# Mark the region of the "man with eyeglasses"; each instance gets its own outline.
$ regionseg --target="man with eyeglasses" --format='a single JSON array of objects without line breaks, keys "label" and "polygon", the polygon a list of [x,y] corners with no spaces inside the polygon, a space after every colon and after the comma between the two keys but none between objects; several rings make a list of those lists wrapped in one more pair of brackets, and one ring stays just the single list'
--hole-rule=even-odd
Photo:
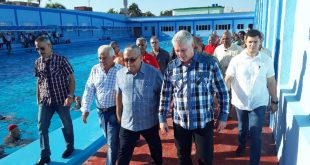
[{"label": "man with eyeglasses", "polygon": [[174,35],[172,42],[177,58],[170,62],[165,73],[161,91],[159,113],[160,128],[162,133],[166,134],[169,129],[167,123],[167,118],[170,107],[171,100],[173,100],[174,105],[173,110],[173,124],[175,144],[177,148],[177,153],[180,165],[188,165],[193,164],[191,158],[192,140],[194,139],[196,146],[197,155],[199,164],[211,165],[213,161],[213,151],[214,153],[213,142],[214,115],[213,99],[214,93],[218,92],[219,112],[215,130],[220,131],[225,128],[227,119],[229,97],[227,88],[219,67],[214,59],[210,56],[202,55],[194,51],[193,37],[188,31],[182,30]]},{"label": "man with eyeglasses", "polygon": [[143,62],[152,66],[158,69],[160,69],[160,67],[155,57],[146,52],[147,44],[147,42],[145,38],[141,37],[142,38],[137,38],[136,40],[136,44],[140,49],[140,50],[142,57]]},{"label": "man with eyeglasses", "polygon": [[164,74],[164,73],[166,69],[168,64],[171,60],[170,54],[165,50],[161,48],[160,48],[159,44],[159,40],[158,40],[157,36],[152,36],[150,39],[150,41],[152,49],[149,53],[155,57],[159,65],[161,73]]},{"label": "man with eyeglasses", "polygon": [[66,158],[70,156],[74,150],[74,140],[72,120],[70,114],[70,106],[73,101],[75,86],[75,80],[72,67],[66,58],[52,51],[52,46],[51,41],[47,37],[41,36],[35,40],[35,48],[40,56],[35,62],[35,76],[38,77],[37,82],[37,102],[39,107],[38,118],[38,123],[39,135],[41,151],[41,157],[36,164],[38,165],[42,165],[50,162],[50,157],[51,153],[49,143],[49,138],[48,131],[50,124],[51,119],[54,113],[57,112],[61,120],[63,127],[62,129],[66,144],[66,150],[62,153],[62,158]]},{"label": "man with eyeglasses", "polygon": [[129,165],[133,151],[141,134],[145,138],[149,146],[150,152],[155,164],[158,165],[162,164],[162,146],[158,131],[159,127],[158,116],[159,97],[162,81],[162,76],[159,70],[149,65],[142,62],[143,57],[142,56],[139,47],[135,45],[132,45],[125,48],[124,53],[125,68],[123,68],[117,72],[115,89],[116,91],[116,102],[117,118],[121,126],[119,135],[120,139],[120,147],[118,164],[123,165]]},{"label": "man with eyeglasses", "polygon": [[113,48],[107,45],[103,45],[98,48],[98,56],[99,64],[96,64],[91,70],[89,77],[85,86],[84,95],[83,93],[81,112],[82,110],[82,119],[84,123],[87,123],[87,118],[91,109],[94,96],[96,99],[96,105],[100,123],[100,126],[103,130],[105,138],[106,136],[108,147],[106,165],[114,165],[117,159],[119,144],[119,132],[120,126],[117,121],[116,112],[116,94],[114,89],[115,85],[116,75],[117,71],[121,69],[122,66],[113,62],[114,52]]}]

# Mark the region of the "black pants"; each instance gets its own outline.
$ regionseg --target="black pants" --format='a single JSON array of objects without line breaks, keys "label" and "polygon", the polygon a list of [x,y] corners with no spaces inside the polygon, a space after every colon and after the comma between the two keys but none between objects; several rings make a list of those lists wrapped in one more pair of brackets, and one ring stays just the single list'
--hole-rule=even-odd
[{"label": "black pants", "polygon": [[207,165],[211,165],[213,161],[213,153],[214,149],[213,144],[213,135],[214,121],[212,121],[207,123],[205,128],[192,130],[185,129],[179,125],[174,123],[173,126],[174,130],[175,144],[177,148],[177,153],[179,160],[179,164],[182,165],[192,165],[191,155],[192,141],[193,136],[196,147],[196,151],[198,158],[199,164],[202,165],[206,164]]},{"label": "black pants", "polygon": [[161,165],[162,163],[162,148],[161,141],[159,135],[159,125],[155,125],[155,126],[149,129],[144,130],[136,132],[129,130],[126,129],[122,127],[121,126],[119,134],[120,140],[120,144],[119,155],[118,164],[121,165],[129,165],[135,147],[138,140],[141,134],[143,136],[148,144],[150,150],[151,156],[153,159],[155,164],[157,165]]}]

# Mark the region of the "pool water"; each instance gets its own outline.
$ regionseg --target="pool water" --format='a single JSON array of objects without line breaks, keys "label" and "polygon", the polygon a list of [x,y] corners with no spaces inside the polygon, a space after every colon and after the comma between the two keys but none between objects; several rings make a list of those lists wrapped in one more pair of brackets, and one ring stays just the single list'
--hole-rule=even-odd
[{"label": "pool water", "polygon": [[[0,139],[3,140],[8,133],[7,128],[8,124],[17,124],[21,130],[23,139],[38,139],[37,116],[38,109],[36,101],[36,78],[33,73],[35,60],[40,56],[35,52],[24,52],[22,53],[14,53],[10,55],[2,54],[0,57],[0,115],[13,116],[13,119],[8,121],[0,121]],[[86,82],[92,66],[98,63],[97,52],[98,47],[103,44],[108,44],[108,42],[100,42],[96,43],[73,46],[69,45],[65,48],[57,48],[53,50],[58,53],[59,53],[68,58],[69,61],[73,67],[76,85],[75,95],[82,96]],[[49,131],[52,131],[62,126],[60,120],[57,114],[55,114],[52,119]],[[170,41],[161,41],[160,46],[170,53],[171,47]],[[121,49],[122,51],[127,44],[134,44],[135,40],[126,40],[119,43]],[[71,111],[72,120],[81,116],[81,112],[77,111]],[[6,154],[10,154],[21,147],[7,148],[6,146],[5,150]],[[150,46],[148,43],[148,51],[150,50]],[[1,140],[0,145],[4,143]]]}]

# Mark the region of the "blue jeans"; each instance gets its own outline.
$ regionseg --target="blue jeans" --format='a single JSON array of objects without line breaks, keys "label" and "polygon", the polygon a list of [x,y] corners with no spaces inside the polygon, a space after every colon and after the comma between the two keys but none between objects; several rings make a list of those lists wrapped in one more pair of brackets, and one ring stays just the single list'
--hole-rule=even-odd
[{"label": "blue jeans", "polygon": [[38,121],[38,125],[40,142],[41,154],[41,158],[45,158],[50,156],[51,155],[49,143],[49,139],[48,130],[50,125],[51,119],[56,110],[61,120],[62,124],[62,130],[65,140],[67,149],[74,149],[74,138],[72,120],[70,114],[70,112],[69,107],[61,105],[55,105],[49,106],[41,104],[39,104]]},{"label": "blue jeans", "polygon": [[265,113],[267,108],[267,106],[261,106],[251,111],[242,110],[237,108],[236,109],[238,120],[238,132],[239,130],[238,137],[238,142],[239,147],[243,147],[243,149],[246,145],[246,142],[247,134],[250,127],[250,137],[251,141],[250,148],[250,164],[253,165],[258,165],[260,160],[261,154],[261,140],[262,128],[264,124]]},{"label": "blue jeans", "polygon": [[104,136],[106,137],[108,146],[107,156],[106,165],[112,165],[116,164],[116,160],[118,159],[119,139],[119,134],[120,126],[118,122],[117,121],[116,113],[116,109],[112,110],[110,110],[105,112],[101,111],[98,111],[100,126],[103,130]]}]

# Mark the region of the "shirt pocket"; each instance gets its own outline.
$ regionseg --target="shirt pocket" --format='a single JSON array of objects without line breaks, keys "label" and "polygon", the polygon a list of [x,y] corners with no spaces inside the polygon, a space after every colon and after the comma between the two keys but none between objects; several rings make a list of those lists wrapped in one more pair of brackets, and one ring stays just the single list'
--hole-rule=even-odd
[{"label": "shirt pocket", "polygon": [[197,86],[198,91],[199,91],[205,94],[209,91],[211,83],[210,84],[210,80],[208,72],[198,72],[195,77],[194,82],[195,82],[195,86]]},{"label": "shirt pocket", "polygon": [[144,82],[143,80],[142,90],[141,89],[143,97],[144,98],[148,100],[152,100],[154,97],[154,81],[149,80],[145,80]]},{"label": "shirt pocket", "polygon": [[182,84],[185,82],[182,82],[183,80],[182,74],[177,74],[179,75],[173,75],[171,78],[171,82],[174,88],[177,92],[180,92],[183,88],[185,84]]}]

